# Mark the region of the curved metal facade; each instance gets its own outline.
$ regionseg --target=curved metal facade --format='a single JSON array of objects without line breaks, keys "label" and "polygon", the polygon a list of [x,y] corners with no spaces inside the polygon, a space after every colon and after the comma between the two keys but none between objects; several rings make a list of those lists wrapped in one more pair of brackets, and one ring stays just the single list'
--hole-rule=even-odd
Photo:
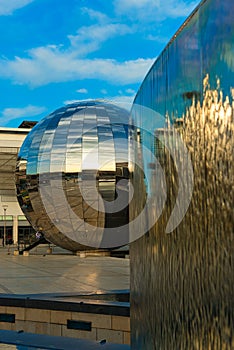
[{"label": "curved metal facade", "polygon": [[[165,175],[167,201],[160,218],[146,235],[130,246],[131,280],[131,309],[132,349],[156,350],[181,349],[233,349],[234,344],[233,265],[233,238],[234,226],[233,213],[234,101],[234,23],[233,19],[234,1],[204,0],[197,8],[175,35],[156,61],[143,82],[134,101],[133,115],[139,128],[143,130],[140,136],[142,151],[135,154],[142,159],[144,169],[152,178],[147,184],[141,173],[135,168],[134,185],[141,184],[142,189],[138,191],[138,198],[130,207],[130,218],[135,215],[136,208],[143,207],[141,192],[146,191],[146,196],[153,196],[153,191],[150,182],[155,182],[155,187],[162,186],[154,175],[159,165],[148,162],[144,155],[144,146],[148,147],[157,158]],[[186,196],[186,184],[187,170],[179,174],[177,164],[184,162],[178,151],[176,165],[165,146],[170,141],[176,147],[173,136],[177,131],[190,155],[193,168],[193,192],[188,210],[178,226],[169,234],[165,232],[180,191]],[[154,114],[159,113],[165,120],[164,127],[159,128]],[[153,136],[150,141],[143,129],[150,130]],[[144,109],[137,106],[150,108],[154,113],[144,114]]]},{"label": "curved metal facade", "polygon": [[[16,180],[18,199],[23,211],[35,230],[42,232],[49,241],[69,250],[75,251],[88,248],[90,244],[89,235],[89,229],[92,228],[92,235],[97,234],[96,228],[101,228],[105,237],[105,228],[118,227],[128,222],[128,207],[123,208],[116,212],[110,213],[105,210],[106,204],[115,200],[117,195],[116,188],[119,181],[123,179],[128,179],[128,120],[129,116],[127,111],[114,105],[97,101],[85,101],[75,103],[59,109],[52,113],[37,124],[26,138],[19,152],[16,174]],[[118,239],[112,241],[114,247],[118,246]],[[101,242],[99,237],[100,247],[105,248],[105,243]],[[99,248],[94,242],[94,247]]]}]

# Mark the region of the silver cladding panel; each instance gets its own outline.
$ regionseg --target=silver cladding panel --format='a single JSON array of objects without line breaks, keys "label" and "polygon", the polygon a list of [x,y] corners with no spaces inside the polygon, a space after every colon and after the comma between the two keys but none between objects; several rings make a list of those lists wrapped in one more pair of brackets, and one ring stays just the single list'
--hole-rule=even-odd
[{"label": "silver cladding panel", "polygon": [[[128,121],[129,115],[127,111],[114,105],[97,101],[85,101],[62,107],[43,119],[34,127],[25,140],[19,152],[16,173],[16,181],[18,200],[25,215],[35,230],[43,232],[44,236],[51,242],[66,249],[75,251],[89,248],[80,244],[63,233],[57,227],[51,219],[54,215],[66,221],[68,213],[65,207],[58,202],[49,204],[45,207],[45,203],[39,191],[39,184],[41,180],[45,189],[48,182],[48,199],[51,195],[56,199],[56,193],[51,193],[50,184],[57,179],[57,174],[62,174],[62,184],[68,205],[81,220],[88,223],[94,227],[114,227],[128,222],[128,208],[113,214],[108,214],[97,209],[98,203],[97,193],[88,186],[87,179],[96,179],[97,192],[107,201],[113,201],[116,197],[116,185],[119,180],[128,177],[128,163],[126,162],[128,149]],[[84,226],[74,222],[73,229],[77,231],[83,230]],[[87,204],[83,197],[84,192],[86,197],[94,206]],[[85,180],[85,188],[81,186]]]},{"label": "silver cladding panel", "polygon": [[[170,233],[166,233],[166,228],[171,217],[180,189],[184,188],[184,194],[188,191],[184,185],[179,187],[180,178],[186,184],[187,168],[179,174],[171,155],[164,146],[170,139],[174,141],[167,129],[157,130],[157,120],[141,114],[141,127],[149,130],[158,137],[151,147],[162,167],[167,187],[167,200],[163,213],[150,232],[130,246],[131,280],[131,350],[159,350],[193,350],[197,349],[228,350],[234,349],[234,272],[234,242],[233,238],[234,226],[233,206],[234,192],[234,67],[233,63],[234,41],[234,1],[206,0],[201,2],[197,9],[179,30],[172,40],[155,62],[138,91],[133,107],[138,104],[170,118],[176,130],[181,136],[190,154],[193,167],[194,180],[192,198],[188,209],[179,226]],[[135,173],[133,187],[137,184],[139,193],[133,207],[130,206],[130,221],[136,210],[140,210],[144,183],[143,175]],[[142,146],[150,144],[145,135],[141,134]],[[155,189],[145,185],[145,196],[151,195],[148,189]],[[155,186],[162,188],[160,182],[156,178]],[[156,168],[151,167],[152,179]],[[147,219],[154,213],[149,211]],[[178,158],[183,161],[182,152]]]}]

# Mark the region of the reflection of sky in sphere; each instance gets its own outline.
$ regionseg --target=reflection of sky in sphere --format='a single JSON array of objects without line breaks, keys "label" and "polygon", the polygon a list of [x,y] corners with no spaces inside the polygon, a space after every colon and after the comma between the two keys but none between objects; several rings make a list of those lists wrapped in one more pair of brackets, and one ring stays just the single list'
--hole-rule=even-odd
[{"label": "reflection of sky in sphere", "polygon": [[[108,171],[115,171],[116,167],[115,163],[126,160],[126,154],[128,147],[128,112],[123,109],[113,105],[103,104],[99,102],[92,103],[78,103],[61,108],[50,115],[37,124],[25,141],[20,151],[19,157],[27,160],[27,174],[30,175],[39,173],[54,172],[64,172],[66,173],[79,172],[86,170],[98,169]],[[61,169],[61,157],[65,158]]]},{"label": "reflection of sky in sphere", "polygon": [[[110,245],[104,241],[102,245],[103,232],[128,224],[128,180],[125,185],[121,180],[129,178],[128,161],[129,111],[115,105],[98,101],[82,101],[60,108],[39,122],[32,130],[24,141],[19,154],[16,175],[17,190],[19,202],[26,216],[36,231],[43,232],[46,238],[53,243],[74,251],[79,250],[83,247],[111,247],[125,245],[128,241],[128,229],[124,234],[124,239],[117,233]],[[94,237],[95,243],[90,244],[90,237]],[[112,203],[110,209],[108,203]]]}]

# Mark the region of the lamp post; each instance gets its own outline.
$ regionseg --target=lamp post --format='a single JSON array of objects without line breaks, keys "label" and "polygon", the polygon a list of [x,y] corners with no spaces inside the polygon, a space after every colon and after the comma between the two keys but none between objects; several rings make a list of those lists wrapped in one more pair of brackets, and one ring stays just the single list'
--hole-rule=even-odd
[{"label": "lamp post", "polygon": [[2,208],[3,206],[4,214],[4,229],[3,242],[3,246],[5,246],[6,242],[6,211],[8,207],[8,205],[3,205]]}]

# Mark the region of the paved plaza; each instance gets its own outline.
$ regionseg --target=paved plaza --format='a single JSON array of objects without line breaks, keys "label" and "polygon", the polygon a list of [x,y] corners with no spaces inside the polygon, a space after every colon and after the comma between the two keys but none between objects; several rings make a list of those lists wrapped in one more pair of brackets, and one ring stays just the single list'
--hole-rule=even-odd
[{"label": "paved plaza", "polygon": [[51,293],[64,293],[91,292],[101,290],[106,291],[110,290],[129,289],[130,278],[129,267],[129,259],[116,258],[112,257],[91,257],[81,258],[68,252],[55,247],[52,254],[47,254],[48,245],[42,245],[33,250],[29,256],[14,256],[14,247],[10,248],[9,256],[7,248],[0,248],[0,293],[26,294]]}]

